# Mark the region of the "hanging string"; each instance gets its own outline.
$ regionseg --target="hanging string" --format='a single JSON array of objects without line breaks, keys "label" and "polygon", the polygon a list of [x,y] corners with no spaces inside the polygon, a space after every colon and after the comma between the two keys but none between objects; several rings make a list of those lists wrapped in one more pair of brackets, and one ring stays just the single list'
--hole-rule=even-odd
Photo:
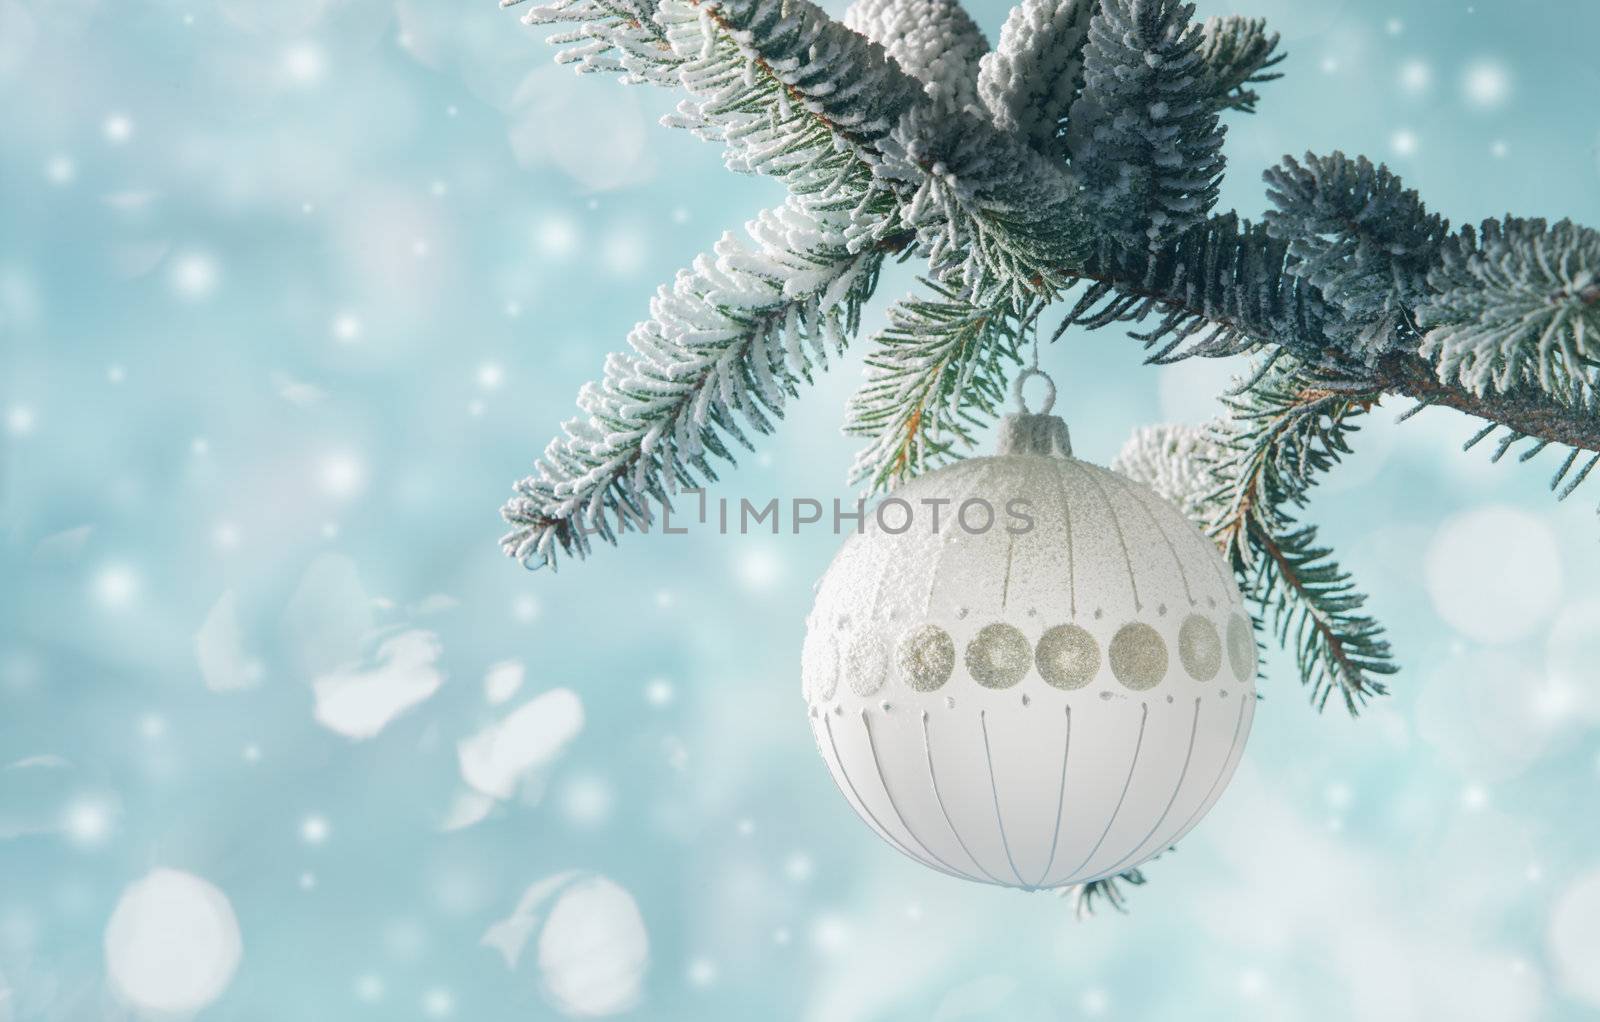
[{"label": "hanging string", "polygon": [[[1017,374],[1012,387],[1012,395],[1018,409],[1024,415],[1042,414],[1047,416],[1053,407],[1056,395],[1056,390],[1054,382],[1049,375],[1039,368],[1040,349],[1038,331],[1034,329],[1031,339],[1031,349],[1029,367]],[[1029,407],[1023,392],[1026,381],[1035,377],[1041,379],[1045,385],[1046,391],[1039,411],[1035,412]]]}]

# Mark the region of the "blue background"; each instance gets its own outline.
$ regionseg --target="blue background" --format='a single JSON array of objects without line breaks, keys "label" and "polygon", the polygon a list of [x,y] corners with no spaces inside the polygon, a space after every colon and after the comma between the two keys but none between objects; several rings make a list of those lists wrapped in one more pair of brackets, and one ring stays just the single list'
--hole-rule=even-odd
[{"label": "blue background", "polygon": [[[0,770],[0,1020],[121,1018],[102,955],[103,929],[124,888],[157,866],[194,872],[226,892],[243,933],[243,963],[205,1019],[560,1018],[531,962],[513,970],[478,941],[533,882],[571,868],[609,877],[636,898],[651,944],[637,1018],[870,1020],[1583,1018],[1600,1008],[1600,858],[1595,809],[1600,760],[1600,561],[1592,491],[1557,506],[1544,489],[1555,457],[1521,467],[1458,451],[1475,426],[1443,411],[1397,426],[1387,403],[1311,508],[1389,628],[1404,672],[1360,719],[1309,708],[1290,665],[1271,657],[1249,750],[1227,797],[1179,851],[1154,865],[1129,914],[1075,922],[1068,901],[959,884],[898,857],[856,820],[817,760],[799,699],[798,654],[811,585],[832,555],[834,537],[636,536],[556,575],[526,573],[499,555],[497,509],[663,280],[780,193],[772,182],[727,174],[714,148],[653,123],[677,98],[554,67],[540,36],[491,3],[358,0],[200,3],[0,0],[0,766],[47,755],[51,770]],[[1231,119],[1226,203],[1260,213],[1260,171],[1284,153],[1341,148],[1385,159],[1456,223],[1507,212],[1600,222],[1594,4],[1240,0],[1284,32],[1290,59],[1255,117]],[[1071,335],[1045,355],[1081,455],[1106,463],[1138,424],[1207,418],[1236,363],[1141,368],[1138,345],[1110,332]],[[355,741],[316,722],[301,595],[338,634],[432,633],[444,684],[373,738]],[[532,695],[562,686],[582,697],[586,726],[528,789],[472,828],[441,829],[460,789],[455,744]],[[836,429],[861,369],[859,344],[715,494],[842,497],[852,443]],[[227,593],[247,688],[216,692],[197,663],[196,636]],[[517,702],[491,708],[481,682],[490,666],[511,659],[527,672]],[[904,268],[888,275],[867,326],[911,281]],[[983,1],[972,13],[994,37],[1006,9]]]}]

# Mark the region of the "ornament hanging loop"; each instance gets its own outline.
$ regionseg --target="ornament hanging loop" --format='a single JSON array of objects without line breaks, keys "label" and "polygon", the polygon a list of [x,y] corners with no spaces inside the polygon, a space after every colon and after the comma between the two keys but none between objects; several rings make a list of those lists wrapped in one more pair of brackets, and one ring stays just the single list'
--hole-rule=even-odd
[{"label": "ornament hanging loop", "polygon": [[[1067,424],[1061,418],[1050,414],[1056,399],[1055,383],[1047,373],[1034,366],[1019,372],[1012,385],[1012,395],[1018,411],[1002,418],[996,452],[1002,455],[1019,454],[1045,455],[1068,458],[1073,455]],[[1032,377],[1038,377],[1044,382],[1046,390],[1039,411],[1030,410],[1024,394],[1025,382]]]},{"label": "ornament hanging loop", "polygon": [[[1026,415],[1049,415],[1056,399],[1056,386],[1049,375],[1035,366],[1021,371],[1016,377],[1012,386],[1012,397],[1020,412]],[[1024,387],[1027,380],[1034,377],[1040,378],[1044,382],[1046,389],[1042,403],[1037,412],[1029,408],[1024,393]]]}]

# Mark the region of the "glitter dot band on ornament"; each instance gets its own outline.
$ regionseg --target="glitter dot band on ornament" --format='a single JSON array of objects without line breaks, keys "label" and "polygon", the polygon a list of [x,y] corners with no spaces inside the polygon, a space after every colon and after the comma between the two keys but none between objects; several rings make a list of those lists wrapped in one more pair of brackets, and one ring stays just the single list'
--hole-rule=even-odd
[{"label": "glitter dot band on ornament", "polygon": [[[803,691],[820,753],[853,809],[888,843],[920,863],[959,878],[1030,890],[1079,884],[1129,870],[1168,848],[1201,820],[1223,792],[1241,756],[1253,717],[1258,648],[1240,591],[1222,554],[1178,509],[1139,483],[1073,457],[1066,423],[1050,413],[1056,391],[1046,375],[1031,368],[1018,377],[1014,391],[1021,411],[1002,420],[998,454],[956,463],[905,483],[893,495],[908,502],[1024,502],[1034,525],[1025,531],[918,528],[890,534],[871,521],[863,533],[849,537],[819,584],[803,650]],[[1036,375],[1049,385],[1040,413],[1027,411],[1020,385]]]}]

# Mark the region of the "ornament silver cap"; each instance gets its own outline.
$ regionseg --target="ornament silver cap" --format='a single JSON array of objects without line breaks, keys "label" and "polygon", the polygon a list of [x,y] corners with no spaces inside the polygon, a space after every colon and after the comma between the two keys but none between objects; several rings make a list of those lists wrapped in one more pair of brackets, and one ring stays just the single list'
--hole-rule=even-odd
[{"label": "ornament silver cap", "polygon": [[[1063,418],[1050,414],[1056,395],[1056,388],[1048,374],[1036,368],[1028,368],[1016,376],[1012,388],[1012,395],[1019,411],[1005,416],[1001,421],[997,451],[998,455],[1034,455],[1070,458],[1072,454],[1069,430]],[[1023,392],[1024,383],[1034,376],[1044,381],[1047,389],[1039,412],[1030,410]]]}]

